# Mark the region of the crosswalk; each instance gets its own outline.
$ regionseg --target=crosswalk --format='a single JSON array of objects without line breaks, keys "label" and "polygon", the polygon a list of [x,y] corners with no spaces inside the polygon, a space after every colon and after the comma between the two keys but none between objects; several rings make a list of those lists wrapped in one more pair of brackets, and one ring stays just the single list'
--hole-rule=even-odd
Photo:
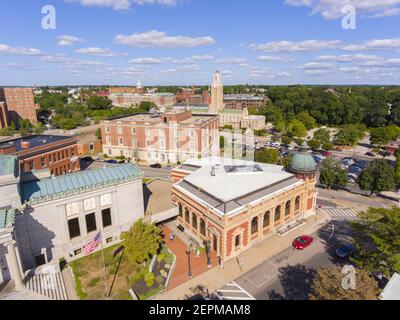
[{"label": "crosswalk", "polygon": [[323,208],[322,210],[333,218],[357,218],[358,215],[357,212],[352,209],[348,208]]},{"label": "crosswalk", "polygon": [[235,282],[231,281],[222,288],[215,293],[216,296],[221,300],[255,300],[255,298],[249,293]]}]

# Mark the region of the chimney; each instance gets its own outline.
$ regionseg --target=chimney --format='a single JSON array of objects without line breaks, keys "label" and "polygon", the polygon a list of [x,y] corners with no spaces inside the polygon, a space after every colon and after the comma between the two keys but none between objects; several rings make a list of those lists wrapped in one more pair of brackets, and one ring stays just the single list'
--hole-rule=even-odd
[{"label": "chimney", "polygon": [[21,148],[24,149],[29,149],[30,147],[30,142],[28,141],[21,141]]}]

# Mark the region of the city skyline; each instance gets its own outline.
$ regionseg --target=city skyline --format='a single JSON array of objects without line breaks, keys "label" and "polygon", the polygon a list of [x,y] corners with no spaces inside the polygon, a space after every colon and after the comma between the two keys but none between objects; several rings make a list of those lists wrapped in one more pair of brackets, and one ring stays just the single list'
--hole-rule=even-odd
[{"label": "city skyline", "polygon": [[[59,0],[54,1],[37,1],[16,5],[16,1],[4,1],[3,8],[6,13],[0,22],[0,73],[6,75],[0,79],[0,86],[87,85],[135,85],[137,80],[142,80],[144,86],[165,85],[209,85],[212,80],[212,72],[220,69],[225,84],[254,84],[275,85],[298,84],[399,84],[400,38],[395,34],[399,26],[400,1],[314,1],[282,0],[270,2],[255,0],[248,1],[174,0]],[[357,24],[355,30],[342,29],[342,7],[350,2],[356,9]],[[42,30],[42,8],[47,4],[56,8],[56,30]]]}]

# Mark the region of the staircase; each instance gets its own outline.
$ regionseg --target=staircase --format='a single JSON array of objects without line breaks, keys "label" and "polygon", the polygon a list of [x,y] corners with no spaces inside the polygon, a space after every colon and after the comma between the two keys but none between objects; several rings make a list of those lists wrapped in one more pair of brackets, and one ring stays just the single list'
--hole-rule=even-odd
[{"label": "staircase", "polygon": [[53,300],[68,300],[67,292],[63,278],[61,272],[49,272],[51,273],[46,273],[30,275],[26,280],[26,288],[31,291],[38,294],[46,297]]}]

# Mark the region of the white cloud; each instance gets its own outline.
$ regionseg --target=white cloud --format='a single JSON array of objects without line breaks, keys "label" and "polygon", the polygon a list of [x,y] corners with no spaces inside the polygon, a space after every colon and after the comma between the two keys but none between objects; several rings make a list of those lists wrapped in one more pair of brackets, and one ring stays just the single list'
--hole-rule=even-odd
[{"label": "white cloud", "polygon": [[169,59],[171,58],[160,58],[162,59],[157,58],[146,57],[142,58],[136,58],[129,61],[129,63],[133,64],[152,65],[161,64],[171,60]]},{"label": "white cloud", "polygon": [[77,2],[84,6],[91,7],[110,7],[115,10],[121,11],[125,10],[129,10],[133,4],[141,5],[152,4],[156,4],[168,6],[174,6],[180,1],[176,0],[66,0],[66,2],[72,3]]},{"label": "white cloud", "polygon": [[257,60],[267,62],[282,62],[287,61],[287,58],[278,56],[268,56],[262,55],[257,58]]},{"label": "white cloud", "polygon": [[377,39],[366,41],[362,43],[358,44],[353,44],[342,47],[342,50],[347,51],[352,51],[373,50],[400,50],[400,38],[390,38],[388,39]]},{"label": "white cloud", "polygon": [[43,53],[39,50],[34,48],[16,47],[12,47],[4,44],[0,44],[0,54],[20,55],[32,56],[36,56],[43,55]]},{"label": "white cloud", "polygon": [[347,5],[353,5],[357,12],[361,17],[379,18],[381,17],[398,15],[400,12],[399,8],[400,0],[286,0],[285,4],[293,6],[305,6],[311,8],[311,15],[320,14],[326,19],[331,20],[341,18],[346,14],[342,12],[343,7]]},{"label": "white cloud", "polygon": [[247,62],[247,59],[239,58],[222,58],[224,59],[219,59],[215,60],[215,63],[220,64],[226,64],[239,65],[243,64]]},{"label": "white cloud", "polygon": [[85,48],[76,50],[75,52],[80,54],[84,54],[88,55],[106,57],[113,57],[118,55],[112,51],[112,50],[108,48],[90,47],[89,48]]},{"label": "white cloud", "polygon": [[115,39],[116,43],[128,46],[142,48],[152,47],[165,48],[195,47],[201,46],[210,45],[215,43],[214,39],[208,36],[202,37],[174,36],[168,36],[165,32],[161,32],[156,30],[152,30],[144,33],[138,33],[130,35],[118,35]]},{"label": "white cloud", "polygon": [[101,61],[88,60],[84,60],[72,58],[68,57],[64,55],[46,55],[41,58],[41,61],[55,63],[59,64],[64,65],[71,68],[84,68],[96,66],[109,66],[109,64],[107,64]]},{"label": "white cloud", "polygon": [[58,46],[72,46],[78,43],[86,42],[85,41],[84,39],[73,36],[68,35],[64,35],[62,36],[57,37],[58,41]]},{"label": "white cloud", "polygon": [[248,47],[256,51],[271,52],[309,52],[323,50],[328,49],[332,49],[340,47],[342,41],[336,40],[307,40],[298,42],[286,41],[280,41],[270,42],[263,44],[253,44]]}]

